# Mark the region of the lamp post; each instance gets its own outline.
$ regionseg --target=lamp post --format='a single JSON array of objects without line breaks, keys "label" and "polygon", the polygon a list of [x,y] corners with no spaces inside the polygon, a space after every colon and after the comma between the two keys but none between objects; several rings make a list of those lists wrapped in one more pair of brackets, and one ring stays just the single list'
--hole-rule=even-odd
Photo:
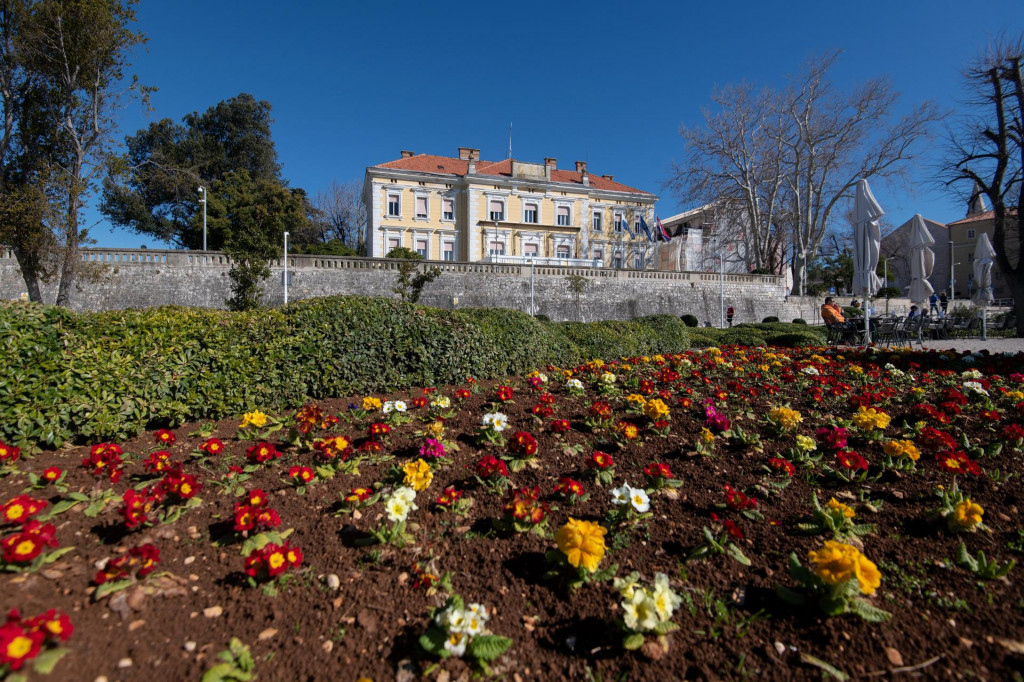
[{"label": "lamp post", "polygon": [[200,186],[197,191],[203,196],[199,201],[202,205],[203,215],[203,251],[207,251],[207,195],[204,187]]},{"label": "lamp post", "polygon": [[288,242],[289,232],[285,231],[284,234],[284,259],[283,282],[283,292],[284,304],[287,305],[288,301]]},{"label": "lamp post", "polygon": [[951,310],[955,301],[955,274],[954,251],[954,242],[949,239],[950,263],[950,289],[949,306]]},{"label": "lamp post", "polygon": [[[883,286],[888,290],[888,262],[893,258],[891,257],[884,259],[884,273]],[[887,291],[886,300],[886,315],[890,314],[889,313],[889,297]]]},{"label": "lamp post", "polygon": [[720,262],[720,328],[725,328],[725,316],[724,293],[724,276],[725,272],[724,265],[724,249],[721,249],[719,254]]}]

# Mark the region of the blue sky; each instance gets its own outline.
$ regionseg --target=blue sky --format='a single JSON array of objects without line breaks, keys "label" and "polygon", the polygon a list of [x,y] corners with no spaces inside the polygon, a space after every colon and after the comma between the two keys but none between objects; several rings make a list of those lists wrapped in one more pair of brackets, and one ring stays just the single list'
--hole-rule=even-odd
[{"label": "blue sky", "polygon": [[[954,112],[964,96],[960,72],[996,36],[1024,32],[1019,0],[894,0],[851,3],[813,2],[554,2],[542,3],[302,1],[236,0],[143,0],[138,9],[138,26],[150,39],[135,55],[134,68],[143,83],[157,87],[148,115],[137,104],[121,112],[121,138],[161,118],[179,119],[244,91],[273,104],[273,137],[289,183],[314,194],[332,181],[361,180],[366,166],[398,158],[400,150],[455,156],[458,146],[478,147],[484,160],[505,158],[510,121],[513,127],[513,157],[531,162],[555,156],[562,168],[584,158],[592,171],[660,195],[657,214],[667,217],[684,207],[662,187],[673,161],[683,156],[678,126],[697,123],[714,87],[743,80],[783,86],[787,75],[797,74],[808,56],[837,49],[844,51],[833,73],[834,84],[844,89],[868,78],[887,75],[901,95],[901,111],[927,98]],[[873,185],[874,194],[896,226],[918,212],[943,223],[964,215],[959,198],[930,181],[937,144],[914,167],[910,183]],[[98,247],[164,246],[130,231],[112,228],[90,211]]]}]

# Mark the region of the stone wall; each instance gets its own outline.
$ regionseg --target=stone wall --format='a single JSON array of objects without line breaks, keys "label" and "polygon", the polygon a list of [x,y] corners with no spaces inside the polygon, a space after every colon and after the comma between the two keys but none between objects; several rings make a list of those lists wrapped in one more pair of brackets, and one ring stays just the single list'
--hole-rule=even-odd
[{"label": "stone wall", "polygon": [[[658,313],[689,314],[717,326],[720,316],[720,276],[716,273],[673,272],[537,266],[532,274],[534,311],[555,320],[625,319]],[[86,271],[75,287],[71,308],[79,310],[101,310],[169,305],[221,308],[230,294],[229,259],[219,252],[137,250],[83,249]],[[442,270],[441,276],[425,287],[420,303],[441,308],[500,307],[531,311],[531,265],[431,262]],[[295,255],[289,257],[289,300],[339,294],[395,297],[398,261],[364,258]],[[817,319],[818,300],[786,297],[781,278],[773,276],[725,274],[724,279],[725,306],[735,307],[735,323],[756,321],[773,314],[786,322],[800,316],[812,323]],[[17,298],[25,289],[17,263],[9,249],[0,249],[0,299]],[[276,261],[265,287],[265,303],[278,306],[283,300],[283,263]],[[577,302],[565,278],[573,273],[587,278],[585,290]],[[44,300],[53,302],[57,289],[52,283],[44,286]]]}]

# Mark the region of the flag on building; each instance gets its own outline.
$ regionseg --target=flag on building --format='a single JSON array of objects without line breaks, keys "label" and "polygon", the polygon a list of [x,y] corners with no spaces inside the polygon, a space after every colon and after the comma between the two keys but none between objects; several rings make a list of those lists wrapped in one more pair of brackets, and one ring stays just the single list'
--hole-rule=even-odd
[{"label": "flag on building", "polygon": [[670,241],[671,239],[667,231],[658,217],[656,215],[656,223],[659,231],[662,237],[666,241]]},{"label": "flag on building", "polygon": [[620,215],[620,223],[623,229],[633,238],[637,237],[636,236],[630,227],[627,218],[625,214]]},{"label": "flag on building", "polygon": [[649,241],[653,241],[653,237],[651,232],[643,216],[640,216],[639,221],[640,219],[640,226],[646,235]]}]

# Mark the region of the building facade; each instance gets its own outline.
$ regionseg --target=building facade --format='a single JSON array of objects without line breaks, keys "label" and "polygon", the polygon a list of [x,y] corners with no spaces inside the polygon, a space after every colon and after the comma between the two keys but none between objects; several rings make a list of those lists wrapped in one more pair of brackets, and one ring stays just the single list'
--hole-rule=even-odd
[{"label": "building facade", "polygon": [[[883,265],[883,274],[887,274],[885,286],[900,288],[904,295],[909,291],[911,281],[910,258],[913,217],[911,218],[883,238],[880,244],[880,263],[888,262],[887,267]],[[950,264],[948,247],[949,231],[946,224],[923,217],[927,230],[933,239],[935,244],[930,248],[936,256],[931,275],[928,279],[936,293],[949,289]]]},{"label": "building facade", "polygon": [[[955,285],[955,295],[957,299],[970,298],[976,290],[973,271],[975,251],[980,234],[987,234],[991,241],[994,233],[994,212],[985,210],[948,224],[949,231],[948,240],[945,244],[936,243],[936,256],[953,263],[953,277],[952,281]],[[996,300],[1012,298],[1012,296],[997,262],[992,266],[992,293]],[[1006,238],[1006,254],[1012,265],[1017,262],[1020,252],[1019,234],[1009,234]],[[944,289],[948,288],[948,283],[940,287]]]},{"label": "building facade", "polygon": [[577,161],[573,171],[558,169],[556,158],[546,158],[542,164],[508,159],[496,162],[481,161],[479,149],[460,147],[456,158],[401,151],[401,158],[366,168],[364,191],[367,219],[367,256],[382,257],[395,247],[406,247],[431,260],[471,262],[529,262],[583,266],[629,268],[649,268],[653,260],[653,246],[641,227],[641,219],[652,226],[655,195],[616,182],[612,176],[588,174],[586,163]]}]

